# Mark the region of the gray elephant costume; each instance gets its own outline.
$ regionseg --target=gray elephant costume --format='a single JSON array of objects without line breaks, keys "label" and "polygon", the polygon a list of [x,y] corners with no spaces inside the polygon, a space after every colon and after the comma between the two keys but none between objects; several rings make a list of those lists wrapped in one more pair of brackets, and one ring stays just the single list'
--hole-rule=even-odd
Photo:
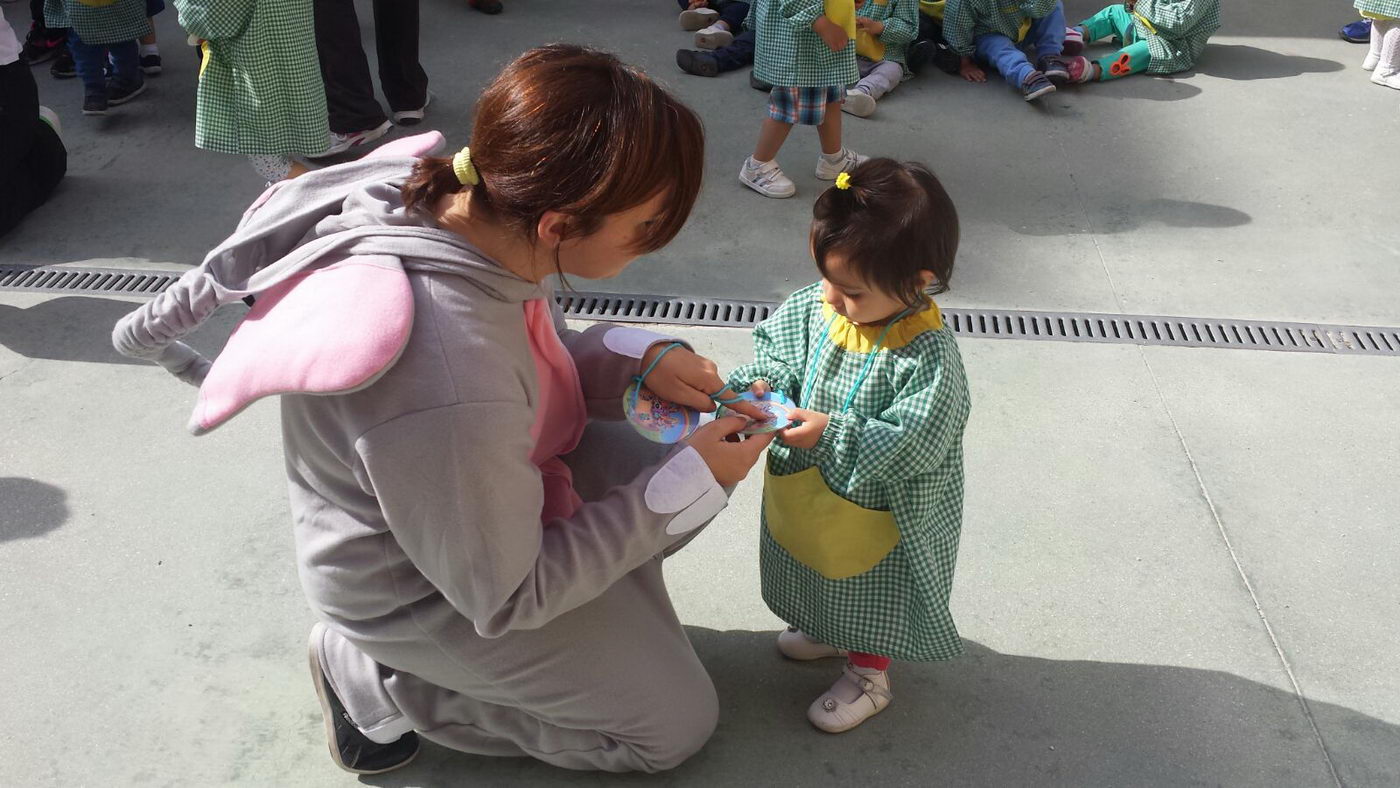
[{"label": "gray elephant costume", "polygon": [[[171,289],[118,323],[113,342],[124,353],[157,361],[189,382],[211,386],[224,362],[244,365],[219,379],[240,381],[264,372],[252,361],[286,348],[237,349],[256,340],[254,322],[272,324],[297,289],[315,294],[316,274],[351,261],[405,278],[406,329],[379,368],[336,391],[308,386],[295,370],[246,399],[279,392],[298,566],[309,604],[327,625],[315,649],[327,677],[359,729],[375,741],[389,743],[411,730],[448,747],[472,753],[532,757],[566,768],[657,771],[673,767],[703,746],[718,718],[715,692],[675,615],[662,579],[661,555],[677,548],[726,505],[727,497],[695,449],[651,445],[622,424],[593,424],[568,462],[583,503],[572,516],[541,522],[541,474],[530,458],[539,391],[521,304],[553,298],[549,288],[517,278],[459,237],[404,209],[398,193],[414,159],[394,158],[344,164],[277,185],[246,214],[237,231]],[[567,330],[555,309],[559,338],[575,362],[590,419],[619,419],[622,394],[647,347],[669,338],[637,329],[602,325],[581,333]],[[246,320],[212,367],[179,341],[219,306],[249,294],[269,294],[267,312]],[[393,333],[388,320],[330,296],[323,309],[356,316],[353,331]],[[316,348],[294,348],[293,358],[315,357]],[[217,427],[218,419],[193,424],[196,433]]]}]

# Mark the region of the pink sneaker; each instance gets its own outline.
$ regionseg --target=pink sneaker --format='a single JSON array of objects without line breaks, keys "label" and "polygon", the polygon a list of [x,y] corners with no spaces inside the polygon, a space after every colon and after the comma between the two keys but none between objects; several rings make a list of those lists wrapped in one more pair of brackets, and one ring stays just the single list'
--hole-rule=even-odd
[{"label": "pink sneaker", "polygon": [[1065,37],[1062,49],[1062,54],[1068,56],[1076,56],[1082,53],[1085,47],[1084,34],[1081,28],[1075,27],[1067,27],[1065,33]]},{"label": "pink sneaker", "polygon": [[1068,82],[1074,84],[1081,84],[1091,81],[1093,77],[1093,64],[1088,58],[1081,56],[1063,58],[1068,74]]}]

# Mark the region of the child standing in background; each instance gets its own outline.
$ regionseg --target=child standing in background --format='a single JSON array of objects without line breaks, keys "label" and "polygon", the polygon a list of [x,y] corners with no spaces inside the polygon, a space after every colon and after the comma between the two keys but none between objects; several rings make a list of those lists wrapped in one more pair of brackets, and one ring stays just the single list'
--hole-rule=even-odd
[{"label": "child standing in background", "polygon": [[1365,19],[1372,21],[1368,53],[1361,68],[1372,71],[1371,81],[1375,84],[1400,90],[1400,0],[1355,0],[1355,6]]},{"label": "child standing in background", "polygon": [[767,197],[787,198],[796,193],[795,183],[782,172],[775,159],[794,125],[816,125],[822,151],[816,166],[816,178],[830,181],[865,159],[842,145],[840,106],[847,86],[860,80],[854,47],[850,46],[856,35],[854,0],[771,0],[752,4],[745,26],[756,31],[755,78],[772,85],[767,111],[753,155],[741,166],[739,181]]},{"label": "child standing in background", "polygon": [[795,661],[845,656],[848,662],[835,684],[810,705],[807,718],[819,729],[834,733],[849,730],[887,707],[892,698],[887,670],[892,660],[935,661],[959,656],[963,647],[948,607],[960,535],[963,497],[963,434],[971,404],[956,340],[928,293],[946,291],[960,235],[955,207],[939,182],[924,166],[874,158],[841,175],[815,204],[809,243],[823,280],[797,292],[755,330],[755,360],[730,375],[732,390],[782,391],[801,406],[791,415],[802,424],[785,430],[770,448],[763,498],[760,560],[763,600],[791,626],[777,638],[779,651]]},{"label": "child standing in background", "polygon": [[[140,65],[138,39],[151,35],[153,29],[147,16],[145,0],[115,0],[100,4],[71,0],[46,0],[44,9],[46,25],[50,28],[70,28],[68,44],[77,72],[83,83],[85,96],[82,111],[84,115],[105,115],[110,105],[120,105],[135,98],[145,90],[145,80]],[[110,80],[106,77],[109,62],[113,73]]]},{"label": "child standing in background", "polygon": [[[960,74],[969,81],[982,82],[987,79],[978,62],[996,69],[1011,86],[1019,90],[1025,100],[1030,101],[1056,91],[1054,81],[1068,81],[1071,76],[1061,55],[1065,38],[1065,23],[1063,7],[1059,0],[947,0],[944,13],[943,34],[951,48],[961,57]],[[1021,49],[1028,44],[1034,48],[1037,62],[1033,65]]]},{"label": "child standing in background", "polygon": [[856,42],[857,66],[861,79],[855,87],[847,91],[843,110],[859,117],[867,117],[874,113],[877,101],[904,80],[913,76],[906,66],[906,50],[918,33],[918,0],[868,0],[858,9]]}]

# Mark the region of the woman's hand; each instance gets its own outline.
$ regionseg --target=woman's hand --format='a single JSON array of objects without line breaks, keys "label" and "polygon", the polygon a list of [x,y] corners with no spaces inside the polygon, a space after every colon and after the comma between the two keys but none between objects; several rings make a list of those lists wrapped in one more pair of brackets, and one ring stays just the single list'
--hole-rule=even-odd
[{"label": "woman's hand", "polygon": [[965,56],[961,58],[959,69],[959,73],[966,81],[973,82],[987,82],[986,72],[976,65],[971,58]]},{"label": "woman's hand", "polygon": [[773,439],[773,434],[750,436],[739,440],[739,434],[750,423],[742,417],[732,416],[716,420],[701,427],[687,439],[686,444],[698,452],[719,484],[726,487],[733,487],[745,478]]},{"label": "woman's hand", "polygon": [[833,52],[840,52],[844,50],[849,42],[844,29],[824,15],[819,17],[812,23],[812,29],[825,43]]},{"label": "woman's hand", "polygon": [[[720,378],[715,363],[683,347],[678,347],[666,353],[645,380],[645,386],[662,399],[705,412],[713,412],[717,406],[709,395],[727,388],[726,381]],[[727,407],[761,422],[767,418],[765,412],[750,402],[740,402]],[[647,369],[670,343],[659,343],[648,349],[643,358],[640,369]]]},{"label": "woman's hand", "polygon": [[802,422],[799,426],[786,428],[779,433],[783,443],[794,448],[811,449],[816,446],[829,423],[830,418],[827,414],[799,408],[791,410],[790,416],[793,420]]}]

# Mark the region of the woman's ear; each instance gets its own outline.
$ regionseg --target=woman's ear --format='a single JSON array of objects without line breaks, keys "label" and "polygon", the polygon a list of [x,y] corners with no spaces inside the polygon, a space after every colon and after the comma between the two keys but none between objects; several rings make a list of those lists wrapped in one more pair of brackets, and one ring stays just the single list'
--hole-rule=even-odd
[{"label": "woman's ear", "polygon": [[572,218],[566,214],[556,211],[547,211],[541,215],[535,231],[538,239],[546,248],[557,249],[570,234]]},{"label": "woman's ear", "polygon": [[924,269],[919,272],[922,279],[924,289],[926,289],[933,285],[938,280],[936,275],[932,270]]}]

